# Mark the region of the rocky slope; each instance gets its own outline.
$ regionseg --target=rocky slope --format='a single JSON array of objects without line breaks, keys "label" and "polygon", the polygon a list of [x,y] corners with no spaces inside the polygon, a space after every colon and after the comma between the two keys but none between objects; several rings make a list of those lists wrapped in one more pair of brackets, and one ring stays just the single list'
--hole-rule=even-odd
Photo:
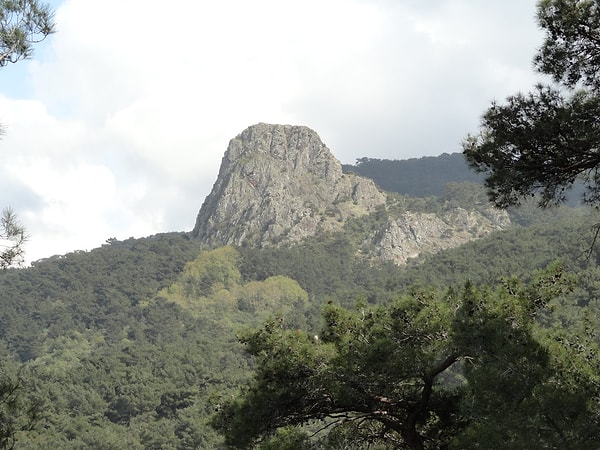
[{"label": "rocky slope", "polygon": [[353,174],[343,174],[340,162],[334,157],[315,132],[304,126],[274,125],[261,123],[248,128],[231,141],[223,158],[218,178],[200,210],[192,236],[204,242],[219,245],[248,243],[261,246],[279,242],[296,242],[319,231],[340,229],[347,218],[366,214],[385,203],[385,196],[372,181]]},{"label": "rocky slope", "polygon": [[[191,236],[209,245],[252,245],[261,246],[291,244],[324,231],[341,230],[348,219],[364,216],[386,208],[387,195],[370,180],[351,173],[343,174],[341,165],[313,130],[302,126],[278,125],[261,123],[248,128],[230,142],[223,159],[217,180],[201,208]],[[361,245],[369,258],[390,260],[402,265],[410,258],[425,252],[434,252],[459,245],[510,225],[507,214],[491,210],[486,212],[470,211],[460,208],[451,208],[440,214],[406,211],[389,218],[383,227],[369,231]]]},{"label": "rocky slope", "polygon": [[390,217],[385,225],[371,234],[363,243],[363,247],[370,248],[366,253],[371,259],[391,260],[399,265],[405,265],[409,259],[418,257],[421,253],[435,253],[442,250],[459,246],[472,240],[483,237],[490,233],[512,225],[507,213],[490,208],[482,212],[478,211],[468,211],[463,208],[457,207],[446,210],[439,214],[407,211],[396,217]]}]

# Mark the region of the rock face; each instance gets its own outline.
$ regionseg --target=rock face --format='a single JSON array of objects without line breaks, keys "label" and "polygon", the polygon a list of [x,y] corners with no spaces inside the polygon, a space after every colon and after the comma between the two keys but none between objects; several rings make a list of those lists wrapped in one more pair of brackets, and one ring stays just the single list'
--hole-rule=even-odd
[{"label": "rock face", "polygon": [[510,219],[505,212],[483,207],[473,211],[454,206],[443,207],[440,213],[411,211],[401,208],[392,214],[393,200],[376,186],[372,180],[353,174],[344,174],[340,163],[312,130],[303,126],[275,125],[261,123],[248,128],[231,141],[223,158],[218,178],[200,210],[192,236],[208,245],[251,245],[261,247],[272,245],[291,244],[324,231],[341,230],[349,218],[356,218],[372,213],[384,220],[370,220],[362,242],[356,242],[362,253],[369,260],[389,260],[401,265],[423,253],[433,253],[463,244],[510,225]]},{"label": "rock face", "polygon": [[218,178],[200,210],[192,236],[206,243],[221,245],[239,245],[243,243],[261,246],[282,242],[295,242],[321,231],[340,229],[347,218],[367,214],[386,202],[386,197],[372,181],[352,174],[343,174],[341,164],[322,142],[317,133],[306,127],[285,125],[274,125],[261,123],[248,128],[231,141],[223,158]]},{"label": "rock face", "polygon": [[439,214],[416,212],[406,212],[397,217],[390,217],[384,227],[374,233],[363,245],[372,249],[367,255],[372,259],[389,260],[399,265],[405,265],[410,258],[415,258],[424,253],[429,253],[433,254],[449,248],[453,248],[478,238],[484,237],[490,233],[507,227],[511,224],[508,214],[503,211],[498,211],[491,208],[483,214],[476,211],[470,211],[457,207]]}]

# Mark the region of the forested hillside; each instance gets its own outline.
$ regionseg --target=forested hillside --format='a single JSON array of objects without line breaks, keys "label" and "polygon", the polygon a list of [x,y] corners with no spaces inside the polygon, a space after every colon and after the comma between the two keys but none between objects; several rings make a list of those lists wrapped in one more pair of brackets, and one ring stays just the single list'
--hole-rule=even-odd
[{"label": "forested hillside", "polygon": [[[470,168],[463,153],[444,153],[439,156],[392,160],[363,157],[358,159],[354,165],[345,164],[342,169],[347,173],[355,173],[371,179],[384,190],[414,197],[443,196],[449,183],[461,183],[465,182],[483,185],[486,174],[478,172]],[[584,183],[580,180],[576,180],[570,188],[564,192],[568,205],[575,206],[581,203],[584,190]]]},{"label": "forested hillside", "polygon": [[554,220],[525,228],[517,227],[413,263],[403,271],[391,264],[367,265],[357,254],[357,244],[349,231],[309,239],[299,246],[261,249],[224,247],[205,251],[183,234],[167,234],[139,240],[113,241],[91,252],[78,252],[42,261],[25,270],[10,270],[0,273],[1,337],[4,374],[12,380],[21,379],[14,421],[26,420],[28,407],[35,406],[36,412],[33,430],[18,432],[17,449],[54,448],[219,448],[224,442],[210,424],[212,416],[252,379],[252,361],[237,338],[248,329],[273,319],[277,328],[310,336],[321,333],[325,322],[321,314],[324,306],[338,304],[351,310],[389,304],[417,289],[434,290],[461,289],[467,279],[480,286],[514,276],[529,280],[533,272],[559,259],[564,262],[564,271],[577,272],[580,284],[570,295],[554,300],[566,325],[575,324],[584,314],[583,305],[590,311],[598,311],[599,248],[588,254],[593,238],[592,217],[569,210],[569,214],[554,214]]},{"label": "forested hillside", "polygon": [[467,181],[482,184],[483,176],[470,169],[462,153],[455,153],[449,154],[445,153],[439,156],[433,157],[414,158],[403,160],[396,160],[378,159],[365,157],[358,159],[355,165],[343,165],[344,172],[353,172],[372,179],[382,188],[387,191],[399,193],[414,197],[440,196],[445,192],[447,183]]}]

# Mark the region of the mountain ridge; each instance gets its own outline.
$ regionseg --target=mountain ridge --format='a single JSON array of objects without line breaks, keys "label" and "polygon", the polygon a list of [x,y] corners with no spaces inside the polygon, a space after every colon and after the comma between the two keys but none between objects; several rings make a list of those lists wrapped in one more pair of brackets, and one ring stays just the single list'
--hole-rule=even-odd
[{"label": "mountain ridge", "polygon": [[358,158],[354,165],[345,164],[341,167],[345,173],[354,173],[372,179],[379,186],[386,191],[399,193],[415,197],[441,196],[445,193],[447,183],[460,182],[470,182],[483,185],[484,175],[476,172],[469,167],[462,153],[443,153],[438,156],[426,156],[419,158],[412,158],[399,160],[381,159],[366,157]]}]

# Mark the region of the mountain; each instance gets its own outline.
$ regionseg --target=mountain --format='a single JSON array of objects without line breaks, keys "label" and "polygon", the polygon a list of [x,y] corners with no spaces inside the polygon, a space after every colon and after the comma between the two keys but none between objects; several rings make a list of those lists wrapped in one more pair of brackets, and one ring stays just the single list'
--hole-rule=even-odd
[{"label": "mountain", "polygon": [[339,230],[346,218],[367,214],[385,203],[385,196],[372,181],[352,174],[343,174],[341,166],[315,132],[306,127],[285,125],[273,125],[261,123],[248,128],[230,142],[222,161],[217,181],[201,208],[192,235],[196,239],[206,243],[222,245],[235,244],[266,245],[277,241],[295,242],[321,231]]},{"label": "mountain", "polygon": [[[415,198],[383,191],[356,175],[340,174],[339,165],[314,132],[302,127],[258,124],[233,140],[213,192],[203,206],[193,233],[167,233],[140,239],[110,240],[100,248],[47,258],[28,268],[0,271],[0,382],[19,379],[16,397],[7,398],[0,390],[0,422],[24,426],[15,447],[20,450],[55,449],[225,449],[223,440],[208,423],[224,402],[246,388],[256,366],[237,339],[244,330],[276,317],[275,327],[312,335],[322,332],[322,309],[332,302],[351,308],[387,304],[412,290],[461,289],[467,279],[474,284],[493,283],[515,275],[525,279],[560,256],[565,262],[565,269],[578,274],[582,281],[563,303],[585,307],[564,309],[564,322],[586,325],[582,310],[597,315],[600,272],[600,246],[592,247],[595,218],[564,209],[551,216],[532,208],[519,214],[520,220],[532,226],[510,226],[507,214],[491,209],[480,186],[455,180],[439,197]],[[269,213],[283,210],[285,200],[303,209],[305,195],[312,199],[314,217],[332,226],[317,225],[315,233],[301,238],[306,220],[289,209],[296,242],[268,222]],[[35,427],[29,431],[26,418],[31,405],[37,405]],[[335,197],[332,186],[345,190],[349,198]],[[286,159],[278,159],[271,149],[288,153]],[[260,193],[271,193],[271,203],[263,202]],[[240,246],[220,246],[229,241]]]},{"label": "mountain", "polygon": [[401,265],[423,253],[433,253],[446,248],[451,248],[511,225],[507,213],[494,210],[483,201],[478,205],[439,204],[436,211],[411,210],[406,199],[384,192],[371,180],[352,173],[344,173],[341,164],[333,155],[315,131],[303,126],[277,125],[261,123],[250,127],[230,141],[213,188],[200,209],[192,235],[194,239],[209,245],[247,245],[260,247],[297,243],[307,237],[329,232],[341,231],[350,223],[376,216],[361,239],[360,246],[368,259],[389,260]]}]

